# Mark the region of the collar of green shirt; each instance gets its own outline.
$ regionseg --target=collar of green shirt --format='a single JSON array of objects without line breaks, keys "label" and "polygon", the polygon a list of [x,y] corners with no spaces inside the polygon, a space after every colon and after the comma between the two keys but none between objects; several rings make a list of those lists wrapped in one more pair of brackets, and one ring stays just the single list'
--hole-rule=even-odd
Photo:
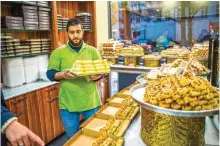
[{"label": "collar of green shirt", "polygon": [[74,46],[71,41],[68,41],[67,43],[68,47],[77,52],[78,53],[79,53],[84,43],[82,40],[79,46]]}]

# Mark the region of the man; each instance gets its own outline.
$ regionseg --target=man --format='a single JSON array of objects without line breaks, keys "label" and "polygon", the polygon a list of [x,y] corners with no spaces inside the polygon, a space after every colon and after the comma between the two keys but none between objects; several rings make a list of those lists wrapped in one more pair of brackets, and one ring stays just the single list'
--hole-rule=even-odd
[{"label": "man", "polygon": [[82,114],[85,120],[87,119],[97,111],[101,105],[101,101],[100,99],[95,81],[99,80],[103,76],[99,75],[81,77],[77,77],[72,74],[70,68],[72,68],[73,63],[77,60],[97,60],[101,59],[99,52],[94,47],[90,46],[83,42],[83,34],[84,32],[81,24],[78,19],[70,19],[67,24],[67,28],[66,29],[68,34],[69,40],[65,46],[55,49],[51,54],[48,66],[47,77],[52,81],[59,81],[60,83],[59,103],[60,111],[60,115],[63,122],[67,137],[69,140],[79,129],[80,112]]},{"label": "man", "polygon": [[34,143],[40,146],[44,146],[44,142],[36,135],[29,130],[29,129],[17,122],[17,118],[7,109],[5,103],[4,104],[4,99],[2,91],[1,92],[1,146],[7,146],[7,139],[12,145],[13,146],[31,146],[31,143],[36,142]]}]

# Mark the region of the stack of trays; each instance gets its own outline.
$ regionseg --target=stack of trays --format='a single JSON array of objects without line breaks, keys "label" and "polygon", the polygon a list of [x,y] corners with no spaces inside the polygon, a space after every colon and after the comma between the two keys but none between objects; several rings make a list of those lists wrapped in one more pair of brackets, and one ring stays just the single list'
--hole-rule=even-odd
[{"label": "stack of trays", "polygon": [[2,28],[15,29],[24,29],[23,22],[23,18],[21,17],[4,16],[2,16],[1,19],[1,24]]},{"label": "stack of trays", "polygon": [[33,54],[37,53],[41,53],[41,39],[28,39],[30,40],[26,40],[26,44],[29,45],[31,53]]},{"label": "stack of trays", "polygon": [[48,7],[49,6],[49,2],[47,1],[38,1],[37,4],[39,6],[43,6]]},{"label": "stack of trays", "polygon": [[69,18],[63,18],[62,21],[62,28],[65,29],[66,29],[66,28]]},{"label": "stack of trays", "polygon": [[39,19],[39,28],[42,30],[50,30],[50,24],[51,26],[50,21],[51,20],[50,17],[49,12],[44,10],[39,11],[41,10],[38,11]]},{"label": "stack of trays", "polygon": [[35,1],[25,1],[25,3],[32,4],[32,5],[36,5],[38,3]]},{"label": "stack of trays", "polygon": [[24,19],[24,25],[25,29],[39,29],[38,24],[38,11],[36,6],[27,6],[23,5],[20,7],[16,7],[12,10],[12,14],[15,16],[20,16],[22,17],[23,15]]},{"label": "stack of trays", "polygon": [[45,53],[46,52],[50,52],[51,48],[51,43],[50,39],[41,39],[41,51]]},{"label": "stack of trays", "polygon": [[91,18],[91,14],[89,13],[81,12],[83,13],[77,13],[76,18],[78,18],[81,22],[83,26],[84,30],[89,31],[93,30],[92,29],[92,27],[91,20],[92,22]]},{"label": "stack of trays", "polygon": [[62,30],[63,28],[63,24],[62,26],[63,19],[62,15],[57,15],[57,20],[58,30]]},{"label": "stack of trays", "polygon": [[[20,40],[18,39],[13,39],[14,50],[16,55],[23,55],[23,50],[21,49],[23,49],[20,43]],[[28,50],[27,49],[27,51],[28,51]]]},{"label": "stack of trays", "polygon": [[13,41],[11,34],[12,33],[8,33],[4,34],[2,32],[1,37],[1,56],[14,56],[15,54],[14,50]]},{"label": "stack of trays", "polygon": [[52,10],[49,8],[39,7],[39,11],[45,11],[50,12]]}]

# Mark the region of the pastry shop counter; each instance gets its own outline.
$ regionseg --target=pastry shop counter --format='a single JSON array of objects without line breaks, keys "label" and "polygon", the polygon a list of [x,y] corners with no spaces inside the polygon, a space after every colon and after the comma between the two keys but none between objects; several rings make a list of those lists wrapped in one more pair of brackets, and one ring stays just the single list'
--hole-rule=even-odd
[{"label": "pastry shop counter", "polygon": [[137,74],[143,74],[149,72],[150,72],[150,70],[158,68],[159,67],[151,67],[137,66],[138,67],[131,66],[127,66],[119,64],[113,64],[115,65],[110,65],[111,72],[112,71],[120,73],[124,73]]},{"label": "pastry shop counter", "polygon": [[30,92],[46,87],[52,85],[57,84],[57,82],[43,81],[36,81],[36,82],[25,84],[24,85],[12,88],[3,87],[2,89],[5,100],[7,100],[14,97]]}]

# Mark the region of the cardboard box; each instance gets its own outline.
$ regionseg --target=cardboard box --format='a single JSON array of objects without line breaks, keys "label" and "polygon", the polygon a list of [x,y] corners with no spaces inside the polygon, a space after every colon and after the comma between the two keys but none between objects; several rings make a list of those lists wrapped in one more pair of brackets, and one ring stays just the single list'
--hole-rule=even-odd
[{"label": "cardboard box", "polygon": [[105,127],[109,119],[109,116],[103,115],[105,114],[97,113],[96,113],[83,123],[83,124],[79,127],[88,129],[99,132],[101,128]]},{"label": "cardboard box", "polygon": [[[98,137],[101,136],[101,133],[86,129],[82,129],[76,133],[73,137],[64,144],[64,146],[92,146],[93,142],[95,142]],[[112,136],[107,136],[110,137],[116,140],[121,139],[123,143],[122,144],[121,146],[123,145],[124,141],[125,140],[121,137],[118,137],[114,136],[110,135]]]},{"label": "cardboard box", "polygon": [[[117,93],[119,94],[116,94],[108,99],[107,101],[111,102],[109,103],[118,104],[116,105],[121,106],[125,104],[125,105],[130,106],[138,106],[138,104],[134,101],[130,95],[123,94]],[[125,102],[129,101],[129,103],[125,103]]]},{"label": "cardboard box", "polygon": [[118,94],[116,94],[108,99],[106,100],[109,101],[111,103],[118,104],[119,107],[125,99],[129,97],[129,95],[117,93]]},{"label": "cardboard box", "polygon": [[131,94],[128,88],[125,88],[119,92],[120,94],[131,95]]},{"label": "cardboard box", "polygon": [[[122,122],[123,124],[119,126],[114,127],[115,128],[117,128],[113,131],[116,132],[119,127],[120,127],[120,131],[117,132],[117,133],[111,133],[112,135],[119,136],[119,137],[124,135],[130,124],[130,120],[119,120],[112,118],[114,119],[112,119],[108,116],[104,114],[98,113],[97,113],[91,117],[80,126],[81,128],[88,129],[94,131],[103,133],[100,131],[106,132],[111,128],[113,128],[111,127],[107,127],[107,124],[109,120],[112,120],[115,122],[115,121]],[[109,134],[108,132],[107,134]]]},{"label": "cardboard box", "polygon": [[134,110],[131,115],[124,117],[120,115],[115,114],[117,115],[115,115],[116,119],[129,120],[133,120],[135,116],[139,113],[140,109],[138,106],[128,106],[130,107],[134,109]]},{"label": "cardboard box", "polygon": [[116,112],[120,109],[120,106],[116,105],[118,104],[110,103],[106,103],[105,105],[100,108],[97,112],[97,113],[101,113],[109,117],[114,117]]}]

